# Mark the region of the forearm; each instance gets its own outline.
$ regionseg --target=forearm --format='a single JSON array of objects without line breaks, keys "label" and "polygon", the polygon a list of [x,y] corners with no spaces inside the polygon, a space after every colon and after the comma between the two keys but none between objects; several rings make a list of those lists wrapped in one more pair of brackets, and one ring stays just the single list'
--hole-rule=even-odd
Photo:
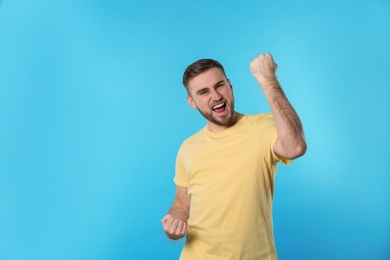
[{"label": "forearm", "polygon": [[176,189],[175,197],[173,205],[166,216],[161,221],[165,232],[168,237],[175,240],[179,239],[185,236],[187,232],[187,221],[189,217],[190,203],[190,197],[188,196],[187,187],[177,186]]},{"label": "forearm", "polygon": [[279,155],[288,159],[293,159],[304,154],[306,150],[306,146],[302,124],[299,117],[285,95],[276,77],[274,76],[260,82],[261,85],[274,117],[276,129],[278,136],[278,138],[274,146],[274,150]]}]

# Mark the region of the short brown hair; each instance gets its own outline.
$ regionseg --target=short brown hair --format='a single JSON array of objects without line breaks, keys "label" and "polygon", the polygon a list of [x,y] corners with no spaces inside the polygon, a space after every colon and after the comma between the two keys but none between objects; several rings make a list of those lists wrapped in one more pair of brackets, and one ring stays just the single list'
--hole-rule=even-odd
[{"label": "short brown hair", "polygon": [[217,68],[221,69],[225,76],[226,78],[226,75],[223,67],[218,61],[211,59],[200,59],[187,67],[183,75],[183,79],[182,80],[185,87],[188,93],[189,93],[188,84],[191,79],[212,68]]}]

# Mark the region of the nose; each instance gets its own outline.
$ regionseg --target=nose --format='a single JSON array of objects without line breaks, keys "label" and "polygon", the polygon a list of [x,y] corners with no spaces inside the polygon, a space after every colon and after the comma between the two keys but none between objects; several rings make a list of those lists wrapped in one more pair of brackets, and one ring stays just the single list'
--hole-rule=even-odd
[{"label": "nose", "polygon": [[219,101],[222,97],[222,96],[217,90],[213,89],[211,92],[211,98],[215,101]]}]

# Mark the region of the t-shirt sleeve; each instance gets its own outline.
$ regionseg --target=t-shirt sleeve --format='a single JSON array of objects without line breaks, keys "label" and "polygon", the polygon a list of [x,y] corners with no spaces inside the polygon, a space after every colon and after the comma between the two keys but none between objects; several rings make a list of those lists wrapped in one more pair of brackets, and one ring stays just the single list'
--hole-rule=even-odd
[{"label": "t-shirt sleeve", "polygon": [[278,137],[276,132],[276,128],[275,127],[275,132],[273,137],[272,140],[271,147],[271,151],[273,156],[276,160],[277,162],[281,161],[282,162],[286,165],[290,164],[292,161],[291,159],[287,159],[275,153],[273,149],[273,146],[277,138]]},{"label": "t-shirt sleeve", "polygon": [[181,146],[177,155],[176,159],[175,174],[174,181],[176,185],[184,187],[188,187],[188,176],[186,172],[186,169],[184,165],[183,156],[183,146]]}]

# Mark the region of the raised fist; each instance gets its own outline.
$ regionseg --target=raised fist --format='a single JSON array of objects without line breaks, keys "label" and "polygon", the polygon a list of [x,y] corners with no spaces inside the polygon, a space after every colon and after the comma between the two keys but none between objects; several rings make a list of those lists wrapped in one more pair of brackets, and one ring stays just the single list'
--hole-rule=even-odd
[{"label": "raised fist", "polygon": [[250,64],[250,69],[253,75],[257,80],[259,83],[263,85],[267,80],[271,80],[275,78],[275,74],[278,67],[276,63],[275,63],[271,54],[267,53],[268,54],[262,54],[255,58]]}]

